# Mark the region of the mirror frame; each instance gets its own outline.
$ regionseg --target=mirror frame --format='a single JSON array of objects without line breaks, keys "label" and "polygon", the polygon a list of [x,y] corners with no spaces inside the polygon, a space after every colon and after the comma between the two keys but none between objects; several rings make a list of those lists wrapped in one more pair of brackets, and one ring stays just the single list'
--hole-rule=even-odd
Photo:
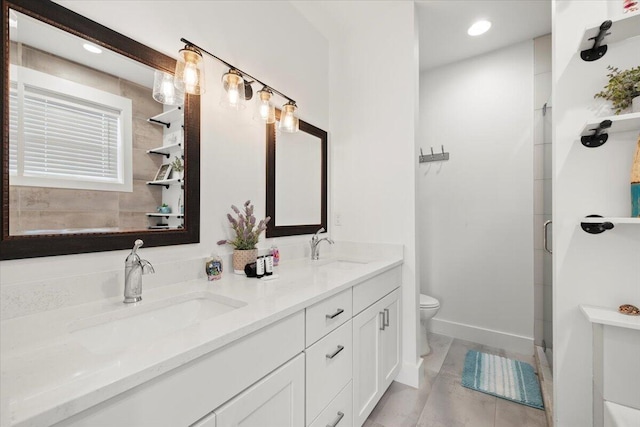
[{"label": "mirror frame", "polygon": [[316,233],[322,227],[328,231],[327,210],[328,154],[328,136],[327,132],[306,122],[299,120],[299,131],[304,132],[319,138],[321,143],[321,222],[317,224],[304,224],[280,226],[276,225],[276,138],[276,124],[279,120],[281,111],[276,108],[276,123],[266,125],[266,216],[272,217],[270,221],[267,225],[266,234],[267,238],[276,237],[310,234]]},{"label": "mirror frame", "polygon": [[198,96],[185,95],[184,114],[184,144],[185,184],[184,199],[185,207],[184,228],[180,230],[143,230],[107,233],[50,234],[9,236],[9,175],[8,171],[9,85],[10,42],[9,35],[8,9],[12,9],[82,38],[153,68],[174,74],[176,60],[85,17],[48,0],[2,0],[2,15],[0,21],[3,31],[2,61],[4,81],[0,89],[2,104],[3,143],[0,157],[2,188],[2,208],[0,215],[2,230],[0,238],[0,260],[4,260],[127,249],[131,248],[137,238],[143,239],[145,247],[199,243],[200,210],[200,100]]}]

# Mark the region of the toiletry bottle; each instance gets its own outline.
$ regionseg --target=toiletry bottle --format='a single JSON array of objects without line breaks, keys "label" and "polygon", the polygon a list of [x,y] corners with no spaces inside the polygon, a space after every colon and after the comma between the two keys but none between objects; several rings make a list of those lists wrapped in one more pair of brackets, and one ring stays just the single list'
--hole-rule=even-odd
[{"label": "toiletry bottle", "polygon": [[217,280],[221,278],[223,269],[222,262],[221,258],[216,254],[214,253],[211,257],[207,258],[205,264],[205,270],[209,281]]},{"label": "toiletry bottle", "polygon": [[259,278],[263,277],[265,273],[265,261],[264,256],[261,256],[257,258],[256,263],[256,277]]},{"label": "toiletry bottle", "polygon": [[272,245],[271,248],[271,254],[273,257],[273,265],[274,267],[279,265],[280,257],[280,255],[278,247],[276,245]]},{"label": "toiletry bottle", "polygon": [[273,274],[273,255],[269,254],[264,257],[265,261],[265,276],[269,276]]}]

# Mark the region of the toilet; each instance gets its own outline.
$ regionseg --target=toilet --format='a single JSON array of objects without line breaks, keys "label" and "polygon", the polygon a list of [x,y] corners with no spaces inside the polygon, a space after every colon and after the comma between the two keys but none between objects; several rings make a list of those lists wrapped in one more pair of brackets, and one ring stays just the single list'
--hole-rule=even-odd
[{"label": "toilet", "polygon": [[428,344],[427,337],[427,323],[438,311],[440,307],[440,303],[437,299],[421,293],[420,298],[420,322],[421,326],[420,331],[420,353],[422,357],[429,354],[431,350]]}]

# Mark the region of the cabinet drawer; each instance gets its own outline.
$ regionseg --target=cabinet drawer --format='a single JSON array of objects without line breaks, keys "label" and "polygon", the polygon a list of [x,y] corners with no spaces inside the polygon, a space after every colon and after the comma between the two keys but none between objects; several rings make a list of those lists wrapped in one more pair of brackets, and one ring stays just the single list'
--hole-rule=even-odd
[{"label": "cabinet drawer", "polygon": [[350,320],[306,350],[306,419],[308,424],[318,416],[327,405],[351,379],[352,375],[352,326]]},{"label": "cabinet drawer", "polygon": [[399,266],[369,279],[353,287],[353,314],[354,316],[401,285],[402,281],[401,267]]},{"label": "cabinet drawer", "polygon": [[320,302],[306,309],[306,347],[310,346],[315,342],[344,323],[352,317],[352,290],[350,288],[342,292]]},{"label": "cabinet drawer", "polygon": [[333,427],[352,427],[353,423],[352,408],[352,382],[349,382],[338,395],[322,412],[313,422],[309,427],[324,427],[328,426]]}]

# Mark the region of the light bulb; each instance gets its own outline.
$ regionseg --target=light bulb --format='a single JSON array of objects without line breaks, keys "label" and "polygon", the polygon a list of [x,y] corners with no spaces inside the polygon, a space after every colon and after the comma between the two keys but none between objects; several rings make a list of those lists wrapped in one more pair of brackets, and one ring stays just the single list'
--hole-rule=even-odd
[{"label": "light bulb", "polygon": [[283,106],[280,119],[279,129],[284,132],[294,133],[298,131],[299,127],[299,121],[295,113],[297,106],[291,101]]},{"label": "light bulb", "polygon": [[245,84],[244,80],[239,72],[233,69],[226,73],[222,76],[223,88],[221,95],[220,105],[229,109],[239,110],[245,108],[244,101],[245,103]]},{"label": "light bulb", "polygon": [[254,114],[253,118],[257,120],[261,120],[267,124],[271,124],[275,122],[275,107],[271,101],[272,95],[272,91],[266,87],[262,87],[264,88],[257,92],[258,96],[256,101],[256,105]]},{"label": "light bulb", "polygon": [[231,85],[233,86],[229,86],[228,93],[228,95],[229,103],[233,105],[237,105],[239,100],[239,94],[237,85]]}]

